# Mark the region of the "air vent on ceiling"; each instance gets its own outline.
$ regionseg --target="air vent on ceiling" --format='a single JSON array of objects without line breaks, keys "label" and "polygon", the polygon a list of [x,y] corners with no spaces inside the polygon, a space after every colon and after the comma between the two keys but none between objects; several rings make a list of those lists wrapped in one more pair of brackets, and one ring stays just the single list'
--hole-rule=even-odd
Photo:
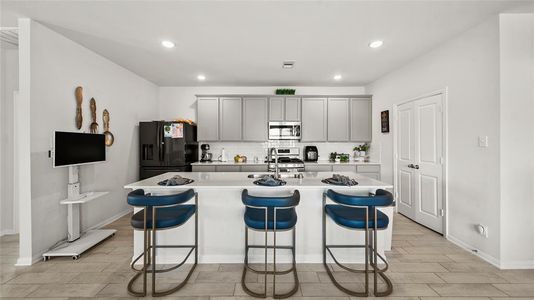
[{"label": "air vent on ceiling", "polygon": [[294,67],[295,61],[285,61],[284,60],[283,65],[282,67],[286,69],[290,69]]}]

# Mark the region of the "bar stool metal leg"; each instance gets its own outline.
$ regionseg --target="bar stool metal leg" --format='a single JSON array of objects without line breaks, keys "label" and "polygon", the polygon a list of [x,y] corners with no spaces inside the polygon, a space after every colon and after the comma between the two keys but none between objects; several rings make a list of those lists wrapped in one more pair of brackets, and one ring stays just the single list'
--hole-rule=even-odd
[{"label": "bar stool metal leg", "polygon": [[[198,194],[195,193],[195,240],[194,245],[157,245],[156,240],[156,235],[157,231],[155,227],[157,216],[157,207],[152,207],[152,226],[151,233],[147,227],[147,215],[148,207],[144,207],[144,224],[143,231],[144,235],[143,242],[143,252],[132,261],[131,268],[137,272],[128,283],[127,290],[130,295],[138,297],[143,297],[147,295],[147,273],[152,273],[152,296],[155,297],[167,296],[181,289],[188,281],[197,266],[198,260]],[[195,251],[195,261],[184,280],[174,287],[163,291],[156,291],[156,273],[165,273],[180,268],[188,259],[193,251]],[[185,258],[178,264],[168,268],[160,269],[156,269],[157,248],[185,248],[190,249]],[[142,292],[138,292],[134,290],[133,286],[137,280],[142,274],[143,282]],[[142,269],[138,269],[134,266],[141,257],[143,257],[143,265]]]},{"label": "bar stool metal leg", "polygon": [[[368,297],[369,293],[369,235],[368,233],[369,229],[366,225],[365,232],[365,241],[364,245],[327,245],[326,224],[326,213],[324,208],[326,203],[326,195],[323,195],[323,256],[323,264],[330,278],[335,286],[342,291],[350,295],[358,297]],[[352,273],[364,273],[365,277],[365,283],[363,292],[359,292],[354,290],[349,289],[343,286],[336,280],[334,275],[326,261],[326,254],[327,250],[330,255],[336,264],[343,269]],[[359,270],[348,267],[340,263],[335,257],[329,248],[364,248],[365,254],[365,270]],[[366,224],[368,224],[368,214],[366,214]]]}]

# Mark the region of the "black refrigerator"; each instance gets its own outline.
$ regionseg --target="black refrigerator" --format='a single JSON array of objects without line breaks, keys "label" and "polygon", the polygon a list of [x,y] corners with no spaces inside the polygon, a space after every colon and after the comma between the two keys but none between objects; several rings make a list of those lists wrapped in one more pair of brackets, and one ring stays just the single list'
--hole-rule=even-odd
[{"label": "black refrigerator", "polygon": [[153,121],[149,122],[139,122],[140,148],[140,180],[141,180],[168,172],[189,172],[192,170],[191,163],[198,161],[198,153],[197,130],[196,126],[185,123],[162,121]]}]

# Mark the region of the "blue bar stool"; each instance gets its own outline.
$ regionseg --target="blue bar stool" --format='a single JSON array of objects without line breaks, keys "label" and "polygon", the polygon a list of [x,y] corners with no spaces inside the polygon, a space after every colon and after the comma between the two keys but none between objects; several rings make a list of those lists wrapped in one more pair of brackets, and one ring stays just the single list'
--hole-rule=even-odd
[{"label": "blue bar stool", "polygon": [[[244,291],[251,296],[261,298],[267,298],[267,275],[273,275],[273,298],[278,299],[286,298],[292,296],[298,291],[299,283],[296,269],[295,232],[295,227],[297,220],[297,216],[295,208],[299,203],[300,199],[300,194],[298,190],[294,191],[293,195],[285,197],[262,197],[252,196],[248,194],[248,190],[244,189],[242,193],[242,202],[246,207],[244,215],[245,229],[245,252],[244,267],[241,282]],[[256,270],[249,265],[248,258],[249,248],[265,249],[265,261],[264,270]],[[288,249],[292,251],[292,267],[287,270],[277,271],[276,264],[276,249]],[[281,275],[290,273],[292,272],[294,276],[294,286],[288,293],[280,294],[276,294],[276,275]],[[264,275],[264,292],[260,294],[249,289],[246,284],[246,275],[249,270],[255,273]],[[259,231],[263,231],[265,235],[265,245],[249,245],[248,238],[248,229]],[[278,231],[292,231],[292,246],[283,246],[277,245],[276,238]],[[273,271],[268,271],[267,264],[267,253],[268,249],[273,249]],[[268,245],[268,233],[273,232],[273,246]]]},{"label": "blue bar stool", "polygon": [[[330,278],[336,287],[342,291],[352,296],[365,297],[369,296],[369,273],[374,273],[374,296],[379,297],[387,296],[392,293],[393,289],[392,283],[385,273],[388,268],[387,261],[377,252],[377,231],[387,229],[389,222],[389,217],[376,208],[390,206],[394,203],[392,194],[385,190],[379,189],[375,193],[368,196],[359,196],[342,194],[329,189],[323,196],[323,263]],[[338,225],[345,228],[353,230],[365,230],[365,245],[331,245],[327,244],[326,228],[326,215]],[[345,270],[354,273],[365,273],[365,287],[363,292],[359,292],[345,288],[337,282],[326,262],[326,258],[327,250],[336,264]],[[331,250],[331,248],[365,248],[365,270],[358,270],[345,266],[337,260]],[[386,285],[385,291],[379,292],[377,286],[377,279],[378,275],[382,278]],[[378,267],[377,257],[386,265],[382,269]],[[338,204],[326,204],[327,198]],[[369,265],[374,269],[369,271]],[[372,236],[368,233],[372,230]]]},{"label": "blue bar stool", "polygon": [[[131,221],[131,225],[137,230],[143,230],[144,234],[144,239],[143,252],[132,261],[131,268],[137,272],[129,282],[127,288],[128,292],[133,296],[142,297],[146,296],[147,292],[147,273],[152,273],[152,296],[156,297],[169,295],[179,290],[185,285],[192,274],[198,262],[198,195],[192,188],[186,191],[178,194],[156,196],[144,193],[144,190],[139,189],[129,193],[127,199],[128,204],[137,207],[143,207],[143,209],[132,216]],[[179,227],[186,223],[194,214],[195,218],[195,240],[194,245],[157,245],[156,240],[156,231]],[[157,292],[156,289],[156,273],[162,273],[171,271],[177,269],[183,265],[190,256],[194,249],[195,253],[195,261],[186,278],[176,286],[166,290]],[[177,265],[167,268],[156,270],[156,248],[183,248],[190,249],[186,257]],[[143,278],[143,292],[134,291],[133,286],[136,281],[142,274]],[[143,265],[142,269],[136,269],[135,264],[143,256]],[[193,198],[195,199],[195,204],[184,204]]]}]

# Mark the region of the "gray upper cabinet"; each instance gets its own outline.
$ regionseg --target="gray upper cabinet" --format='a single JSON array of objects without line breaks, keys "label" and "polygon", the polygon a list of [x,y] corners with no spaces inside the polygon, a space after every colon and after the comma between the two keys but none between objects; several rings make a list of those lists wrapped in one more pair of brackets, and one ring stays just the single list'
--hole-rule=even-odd
[{"label": "gray upper cabinet", "polygon": [[264,97],[252,98],[243,98],[243,141],[263,141],[267,140],[268,124],[268,99]]},{"label": "gray upper cabinet", "polygon": [[220,103],[220,141],[240,141],[242,138],[242,99],[235,97],[224,97],[219,99]]},{"label": "gray upper cabinet", "polygon": [[301,99],[297,97],[286,97],[285,100],[285,121],[301,121]]},{"label": "gray upper cabinet", "polygon": [[269,121],[284,121],[285,116],[285,101],[284,97],[272,97],[270,98],[269,99]]},{"label": "gray upper cabinet", "polygon": [[350,107],[351,115],[350,122],[350,140],[358,142],[370,142],[372,139],[372,104],[371,99],[367,98],[350,98]]},{"label": "gray upper cabinet", "polygon": [[197,139],[200,141],[215,141],[219,140],[219,102],[217,97],[208,97],[204,98],[197,98],[197,122],[198,126],[197,131]]},{"label": "gray upper cabinet", "polygon": [[302,136],[301,140],[305,142],[322,141],[327,141],[327,98],[302,98],[301,104],[302,106]]},{"label": "gray upper cabinet", "polygon": [[298,97],[270,97],[269,100],[269,121],[301,121],[301,99]]},{"label": "gray upper cabinet", "polygon": [[349,98],[329,98],[328,101],[328,141],[343,142],[349,141],[349,129],[350,111],[349,107],[350,105]]}]

